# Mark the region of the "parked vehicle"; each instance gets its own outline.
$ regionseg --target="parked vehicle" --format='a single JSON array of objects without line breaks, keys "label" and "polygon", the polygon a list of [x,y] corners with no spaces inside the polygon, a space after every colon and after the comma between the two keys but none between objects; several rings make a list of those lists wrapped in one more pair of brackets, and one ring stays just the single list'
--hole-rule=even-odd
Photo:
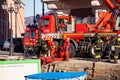
[{"label": "parked vehicle", "polygon": [[[23,38],[12,38],[13,42],[14,46],[13,44],[14,50],[16,52],[23,52],[24,51],[23,42]],[[10,50],[9,49],[11,44],[10,43],[11,38],[8,39],[8,40],[4,42],[3,48],[6,49]]]},{"label": "parked vehicle", "polygon": [[4,44],[4,41],[0,41],[0,49],[2,49]]}]

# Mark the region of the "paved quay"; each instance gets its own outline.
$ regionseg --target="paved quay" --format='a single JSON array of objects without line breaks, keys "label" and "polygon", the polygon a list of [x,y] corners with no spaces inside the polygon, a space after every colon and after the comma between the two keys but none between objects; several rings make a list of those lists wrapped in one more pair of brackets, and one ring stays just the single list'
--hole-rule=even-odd
[{"label": "paved quay", "polygon": [[[24,57],[24,53],[19,53],[15,52],[11,55],[13,56],[10,56],[10,52],[8,51],[0,51],[0,60],[17,60],[30,59],[36,59],[37,57],[36,56],[32,54],[28,55],[28,57]],[[32,56],[31,57],[31,55],[32,55]]]},{"label": "paved quay", "polygon": [[12,56],[8,56],[10,55],[10,52],[8,51],[0,51],[0,60],[20,60],[24,59],[23,53],[16,53],[14,52]]},{"label": "paved quay", "polygon": [[86,80],[120,80],[120,59],[118,63],[118,64],[111,63],[107,62],[103,61],[105,62],[95,62],[95,67],[93,68],[94,61],[93,60],[89,60],[88,58],[88,60],[84,59],[78,59],[74,58],[76,59],[71,59],[68,61],[64,61],[54,62],[42,67],[42,71],[44,72],[57,71],[65,71],[69,72],[73,71],[77,72],[78,71],[84,71],[86,68],[89,74],[87,78],[89,78]]},{"label": "paved quay", "polygon": [[[104,59],[100,62],[94,62],[93,59],[85,58],[87,59],[83,58],[70,58],[69,61],[58,61],[48,64],[44,66],[42,66],[42,72],[61,71],[73,72],[73,71],[77,72],[78,71],[84,71],[86,69],[88,72],[89,73],[87,78],[89,78],[86,80],[120,80],[120,60],[118,60],[118,64],[116,64],[108,62],[105,60]],[[13,56],[9,56],[9,51],[5,52],[7,51],[0,51],[0,60],[23,60],[24,58],[23,53],[14,53],[14,55]],[[35,59],[32,57],[28,57],[30,58],[25,58],[28,59]]]}]

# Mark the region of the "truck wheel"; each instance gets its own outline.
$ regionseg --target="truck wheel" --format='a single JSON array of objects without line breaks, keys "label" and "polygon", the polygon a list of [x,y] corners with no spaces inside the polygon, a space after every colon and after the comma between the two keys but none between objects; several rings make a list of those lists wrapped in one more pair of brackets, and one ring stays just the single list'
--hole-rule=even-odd
[{"label": "truck wheel", "polygon": [[114,52],[110,51],[108,51],[108,61],[111,62],[113,60]]},{"label": "truck wheel", "polygon": [[70,43],[70,48],[69,52],[70,50],[69,57],[71,58],[75,56],[75,48],[73,43]]},{"label": "truck wheel", "polygon": [[94,58],[96,54],[95,51],[94,47],[95,45],[96,44],[92,44],[90,48],[90,53],[91,57],[93,57]]},{"label": "truck wheel", "polygon": [[109,50],[108,57],[108,61],[111,62],[111,52]]}]

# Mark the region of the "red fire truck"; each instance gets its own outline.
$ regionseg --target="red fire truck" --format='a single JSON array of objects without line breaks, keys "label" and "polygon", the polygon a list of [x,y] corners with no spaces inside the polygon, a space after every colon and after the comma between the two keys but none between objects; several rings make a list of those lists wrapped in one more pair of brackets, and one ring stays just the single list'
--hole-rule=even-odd
[{"label": "red fire truck", "polygon": [[[72,57],[74,56],[76,51],[80,51],[81,53],[90,54],[93,56],[95,55],[94,49],[91,47],[96,44],[93,43],[96,41],[95,34],[98,33],[104,41],[107,36],[110,36],[114,38],[117,34],[117,30],[119,30],[120,28],[120,6],[114,6],[110,0],[106,0],[107,4],[111,7],[112,11],[110,12],[101,12],[100,15],[101,15],[100,17],[95,24],[76,24],[76,21],[74,17],[72,16],[59,16],[55,14],[53,14],[42,16],[39,22],[39,26],[32,25],[28,25],[25,30],[24,41],[24,45],[26,50],[30,49],[28,48],[34,48],[37,44],[39,36],[40,37],[44,40],[46,40],[48,38],[53,38],[56,44],[56,46],[61,45],[63,38],[63,36],[66,36],[70,38],[70,55],[68,56]],[[103,54],[105,51],[106,50],[103,50]],[[115,0],[118,1],[119,3],[119,0]]]}]

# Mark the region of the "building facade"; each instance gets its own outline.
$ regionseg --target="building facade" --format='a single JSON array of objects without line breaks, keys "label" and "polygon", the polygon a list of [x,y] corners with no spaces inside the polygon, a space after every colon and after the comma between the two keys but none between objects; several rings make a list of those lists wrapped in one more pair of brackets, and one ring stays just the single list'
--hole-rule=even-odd
[{"label": "building facade", "polygon": [[[21,34],[24,33],[24,24],[25,26],[24,21],[24,1],[22,0],[0,0],[0,41],[4,41],[8,39],[9,37],[10,39],[12,35],[13,39],[15,37],[21,37]],[[4,7],[3,9],[2,5],[5,4],[7,4],[8,7],[6,8]],[[15,5],[17,1],[19,3],[19,7],[16,7]],[[9,11],[11,7],[13,8],[13,12],[11,12]]]}]

